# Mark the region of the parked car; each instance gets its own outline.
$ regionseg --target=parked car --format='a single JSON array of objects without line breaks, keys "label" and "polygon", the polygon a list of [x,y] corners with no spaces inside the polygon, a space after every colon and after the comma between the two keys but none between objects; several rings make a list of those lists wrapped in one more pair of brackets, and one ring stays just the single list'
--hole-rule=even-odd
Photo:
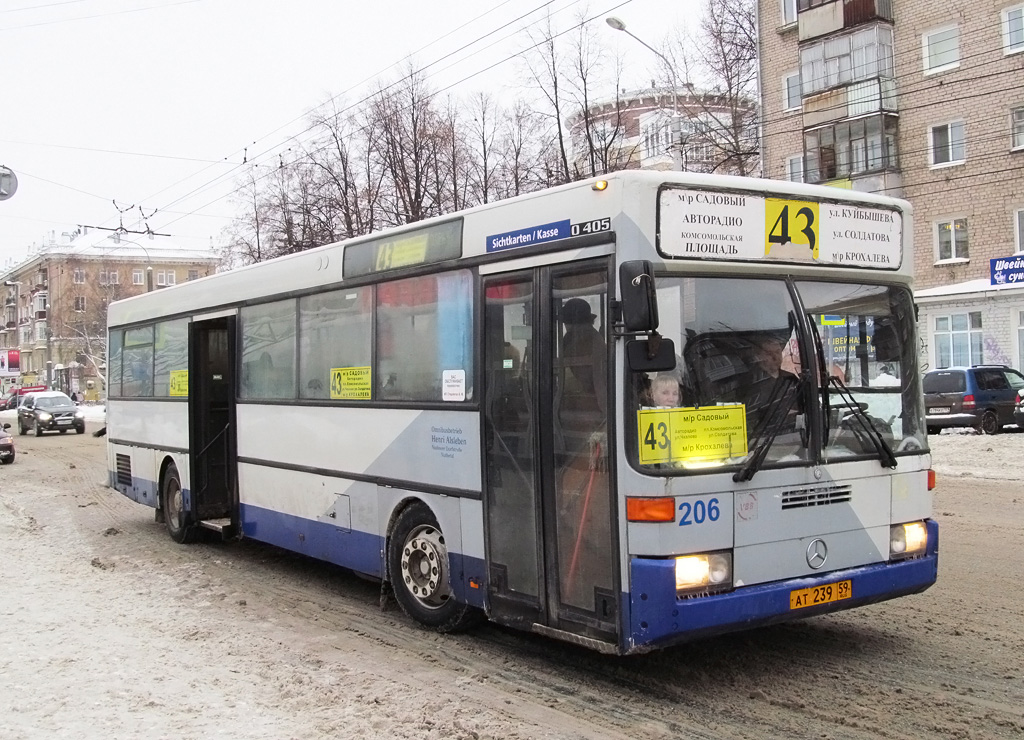
[{"label": "parked car", "polygon": [[44,384],[39,386],[27,386],[13,389],[3,396],[0,400],[0,410],[17,409],[25,395],[34,392],[39,392],[48,390]]},{"label": "parked car", "polygon": [[971,427],[986,434],[995,434],[1002,430],[1004,425],[1018,423],[1015,412],[1018,395],[1024,388],[1024,375],[1017,371],[1004,365],[977,365],[969,367],[952,367],[927,372],[922,380],[925,399],[927,432],[936,435],[942,428],[959,427]]},{"label": "parked car", "polygon": [[27,394],[18,409],[19,434],[25,435],[31,428],[38,437],[45,431],[57,431],[64,433],[73,427],[78,434],[85,433],[85,423],[84,414],[66,394],[58,391],[47,391]]},{"label": "parked car", "polygon": [[13,438],[7,430],[12,426],[8,423],[4,423],[0,429],[0,464],[9,464],[14,462],[15,458],[15,451]]},{"label": "parked car", "polygon": [[1016,399],[1014,414],[1014,418],[1017,425],[1024,428],[1024,390],[1018,391]]}]

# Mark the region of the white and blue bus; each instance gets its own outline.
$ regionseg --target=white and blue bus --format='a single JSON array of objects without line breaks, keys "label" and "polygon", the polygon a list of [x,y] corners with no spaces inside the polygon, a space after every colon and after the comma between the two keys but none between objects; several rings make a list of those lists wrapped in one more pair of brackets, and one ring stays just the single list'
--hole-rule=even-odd
[{"label": "white and blue bus", "polygon": [[202,530],[269,543],[378,578],[412,619],[438,630],[462,629],[478,616],[614,653],[641,652],[699,637],[851,608],[926,590],[936,580],[938,528],[931,516],[932,477],[923,410],[911,277],[911,212],[905,201],[789,182],[661,172],[620,172],[321,247],[117,302],[109,308],[107,436],[110,486],[154,510],[175,541],[189,542]]}]

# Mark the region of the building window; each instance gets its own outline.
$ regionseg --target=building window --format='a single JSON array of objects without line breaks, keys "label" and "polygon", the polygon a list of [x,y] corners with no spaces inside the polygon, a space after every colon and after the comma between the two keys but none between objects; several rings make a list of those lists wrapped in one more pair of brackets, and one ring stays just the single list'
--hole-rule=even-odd
[{"label": "building window", "polygon": [[176,279],[176,274],[172,269],[167,271],[158,271],[156,275],[156,285],[159,287],[175,285]]},{"label": "building window", "polygon": [[117,270],[112,270],[108,272],[108,283],[111,285],[119,285],[119,274]]},{"label": "building window", "polygon": [[809,131],[804,134],[805,162],[804,178],[806,182],[821,182],[889,169],[894,169],[898,166],[896,141],[897,119],[891,116],[874,116],[839,123]]},{"label": "building window", "polygon": [[172,270],[168,270],[166,274],[166,285],[170,286],[176,284],[176,273]]},{"label": "building window", "polygon": [[936,222],[936,242],[939,261],[954,260],[969,260],[968,229],[968,223],[966,218],[960,218]]},{"label": "building window", "polygon": [[143,270],[132,270],[132,285],[143,285],[144,283]]},{"label": "building window", "polygon": [[44,342],[47,338],[47,326],[46,322],[39,321],[35,323],[36,336],[35,338],[37,342]]},{"label": "building window", "polygon": [[959,121],[933,126],[929,130],[930,165],[935,166],[959,164],[965,162],[965,122]]},{"label": "building window", "polygon": [[34,310],[37,312],[43,312],[47,310],[48,294],[46,293],[39,293],[34,298]]},{"label": "building window", "polygon": [[803,158],[802,155],[796,155],[787,158],[785,163],[786,171],[786,179],[795,182],[804,182]]},{"label": "building window", "polygon": [[882,77],[893,78],[893,29],[886,25],[875,25],[856,32],[828,39],[802,48],[800,52],[802,82],[804,95],[857,81]]},{"label": "building window", "polygon": [[1024,106],[1011,110],[1011,144],[1013,149],[1024,149]]},{"label": "building window", "polygon": [[801,109],[801,96],[800,73],[797,71],[783,76],[783,106],[785,111],[793,111]]},{"label": "building window", "polygon": [[935,317],[935,330],[933,341],[937,368],[956,366],[967,366],[983,363],[982,315],[980,311]]},{"label": "building window", "polygon": [[1024,4],[1003,9],[1002,15],[1003,50],[1005,55],[1024,51]]},{"label": "building window", "polygon": [[797,22],[797,7],[796,0],[782,0],[782,21],[783,25],[788,25]]},{"label": "building window", "polygon": [[73,272],[73,282],[76,284],[85,284],[85,270],[81,268],[75,268]]},{"label": "building window", "polygon": [[924,73],[928,74],[953,69],[959,66],[959,31],[957,26],[949,26],[937,29],[922,35]]},{"label": "building window", "polygon": [[[1014,214],[1015,251],[1018,253],[1024,252],[1024,209],[1017,209]],[[1024,368],[1024,364],[1018,367]]]},{"label": "building window", "polygon": [[86,309],[86,298],[83,296],[78,296],[74,298],[74,311],[79,312],[84,312]]},{"label": "building window", "polygon": [[[199,271],[197,270],[189,269],[187,275],[187,281],[193,281],[199,279]],[[620,151],[620,157],[621,155],[621,149]]]}]

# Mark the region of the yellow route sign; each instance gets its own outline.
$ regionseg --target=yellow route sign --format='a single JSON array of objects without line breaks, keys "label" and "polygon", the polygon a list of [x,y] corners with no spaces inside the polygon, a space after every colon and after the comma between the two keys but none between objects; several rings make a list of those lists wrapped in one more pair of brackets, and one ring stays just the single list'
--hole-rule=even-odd
[{"label": "yellow route sign", "polygon": [[768,198],[765,202],[765,256],[775,255],[785,257],[795,256],[792,245],[799,251],[802,245],[804,253],[809,250],[813,259],[819,259],[819,203]]},{"label": "yellow route sign", "polygon": [[747,452],[747,439],[745,405],[741,404],[698,408],[644,409],[638,411],[639,458],[641,464],[712,461],[745,456]]},{"label": "yellow route sign", "polygon": [[169,391],[169,395],[173,397],[188,397],[188,370],[170,370]]},{"label": "yellow route sign", "polygon": [[371,367],[331,368],[330,398],[338,400],[371,400]]}]

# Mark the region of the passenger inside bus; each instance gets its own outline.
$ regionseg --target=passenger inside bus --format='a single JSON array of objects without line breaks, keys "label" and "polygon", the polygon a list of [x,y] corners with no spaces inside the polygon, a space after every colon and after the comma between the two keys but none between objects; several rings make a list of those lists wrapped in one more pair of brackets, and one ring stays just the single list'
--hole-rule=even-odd
[{"label": "passenger inside bus", "polygon": [[783,396],[789,385],[797,383],[797,375],[783,368],[784,360],[784,352],[787,342],[778,335],[767,331],[753,339],[751,357],[753,361],[749,390],[744,401],[748,419],[748,430],[754,430],[767,413],[771,405],[778,402]]},{"label": "passenger inside bus", "polygon": [[680,407],[681,398],[679,382],[674,374],[659,374],[651,381],[650,396],[651,406],[663,408],[676,408]]}]

